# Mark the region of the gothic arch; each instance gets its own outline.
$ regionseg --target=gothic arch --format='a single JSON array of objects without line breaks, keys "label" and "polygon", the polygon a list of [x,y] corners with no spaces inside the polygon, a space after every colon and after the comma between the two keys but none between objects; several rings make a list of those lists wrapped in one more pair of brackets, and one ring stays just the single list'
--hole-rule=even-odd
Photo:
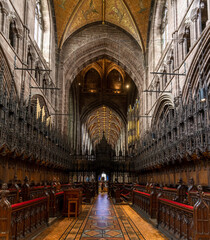
[{"label": "gothic arch", "polygon": [[[3,70],[3,77],[4,87],[5,89],[6,87],[8,94],[11,88],[11,85],[14,84],[13,86],[15,90],[15,97],[17,98],[17,102],[19,98],[18,97],[18,93],[15,81],[13,83],[12,80],[12,73],[9,63],[1,46],[0,44],[0,64],[1,62],[0,70]],[[0,87],[2,87],[1,85]],[[14,77],[15,79],[15,76]]]},{"label": "gothic arch", "polygon": [[103,70],[100,65],[96,64],[98,63],[94,63],[92,64],[86,68],[85,68],[83,72],[82,70],[82,74],[83,80],[86,74],[91,68],[95,69],[98,73],[100,76],[102,80],[103,76]]},{"label": "gothic arch", "polygon": [[[131,78],[135,83],[138,90],[141,93],[143,89],[144,81],[144,56],[138,43],[128,34],[123,31],[117,27],[112,25],[92,24],[71,37],[65,42],[61,51],[61,56],[63,60],[62,64],[63,68],[63,74],[62,72],[63,80],[57,84],[61,85],[63,90],[64,91],[60,93],[63,95],[63,103],[60,103],[60,105],[64,106],[64,112],[68,112],[68,107],[64,103],[69,97],[69,90],[72,83],[75,78],[82,69],[100,59],[106,59],[110,60],[123,69]],[[78,46],[78,37],[82,43]],[[110,34],[115,31],[119,34]]]},{"label": "gothic arch", "polygon": [[172,95],[165,94],[163,95],[159,98],[155,108],[153,114],[151,125],[152,128],[153,126],[157,125],[160,120],[160,117],[163,112],[165,107],[167,106],[167,108],[172,109],[174,108],[173,98]]},{"label": "gothic arch", "polygon": [[106,74],[106,78],[108,76],[110,72],[114,69],[118,71],[121,75],[123,79],[123,83],[124,82],[125,76],[126,75],[124,71],[117,65],[113,63],[111,64],[110,64],[108,68]]},{"label": "gothic arch", "polygon": [[40,107],[43,108],[44,106],[45,114],[47,117],[50,116],[49,110],[46,102],[43,96],[38,94],[34,94],[36,95],[33,95],[31,99],[31,103],[32,107],[35,107],[37,103],[37,98],[39,101]]},{"label": "gothic arch", "polygon": [[18,17],[16,13],[15,12],[11,12],[8,17],[8,25],[9,25],[11,21],[15,21],[17,30],[19,36],[22,36],[23,32],[23,30],[21,22]]},{"label": "gothic arch", "polygon": [[185,84],[183,88],[182,99],[186,102],[188,101],[189,95],[189,82],[191,87],[193,96],[195,96],[198,94],[199,84],[200,84],[199,79],[200,79],[199,72],[199,64],[201,64],[201,71],[203,71],[203,77],[207,76],[206,77],[206,81],[207,87],[209,86],[210,82],[209,83],[210,75],[209,77],[210,69],[209,70],[210,62],[210,40],[209,42],[210,36],[210,28],[207,28],[203,34],[202,43],[199,48],[198,48],[196,53],[191,64],[188,72],[186,78]]}]

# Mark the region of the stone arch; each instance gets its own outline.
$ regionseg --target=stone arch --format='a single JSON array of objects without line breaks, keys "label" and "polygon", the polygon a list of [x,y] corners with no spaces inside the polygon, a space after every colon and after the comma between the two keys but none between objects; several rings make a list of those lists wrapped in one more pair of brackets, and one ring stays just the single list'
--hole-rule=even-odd
[{"label": "stone arch", "polygon": [[8,93],[8,95],[12,85],[13,84],[15,92],[14,94],[17,101],[19,100],[18,93],[18,89],[16,85],[15,80],[12,84],[12,75],[13,75],[7,58],[1,45],[0,46],[0,64],[1,62],[0,70],[3,70],[3,86],[0,86],[7,90]]},{"label": "stone arch", "polygon": [[[106,58],[118,64],[131,76],[135,83],[137,87],[138,87],[142,86],[143,82],[143,76],[144,72],[143,68],[141,64],[135,63],[135,59],[134,61],[128,61],[131,59],[126,59],[125,56],[122,57],[116,54],[116,52],[113,45],[113,49],[109,49],[109,44],[112,45],[112,41],[110,43],[108,38],[107,41],[103,40],[102,42],[94,42],[90,45],[86,47],[85,51],[81,50],[81,55],[78,54],[77,59],[76,61],[74,58],[70,59],[71,60],[65,63],[71,68],[66,69],[66,72],[64,72],[64,77],[71,80],[66,83],[66,85],[69,88],[75,76],[86,66],[100,59],[105,58]],[[131,55],[127,50],[124,54],[127,54],[127,58],[132,56]]]},{"label": "stone arch", "polygon": [[9,25],[11,21],[15,21],[17,30],[19,36],[22,36],[23,32],[23,28],[21,22],[19,18],[15,12],[11,12],[8,17],[8,25]]},{"label": "stone arch", "polygon": [[189,92],[190,94],[189,87],[189,82],[192,89],[192,92],[193,96],[197,96],[200,82],[199,81],[200,77],[199,70],[199,65],[200,63],[202,67],[201,72],[202,70],[202,76],[201,74],[202,80],[202,84],[204,84],[204,79],[208,88],[209,84],[210,85],[210,57],[210,29],[208,28],[203,34],[202,45],[200,45],[195,54],[193,60],[187,73],[186,79],[185,83],[183,87],[183,91],[182,96],[183,102],[187,102],[189,98]]},{"label": "stone arch", "polygon": [[39,94],[36,94],[32,96],[31,101],[31,105],[33,109],[35,107],[37,103],[37,99],[39,99],[40,107],[42,108],[44,107],[45,112],[45,116],[48,117],[50,116],[49,110],[47,105],[46,101],[43,96]]},{"label": "stone arch", "polygon": [[90,68],[86,73],[84,79],[84,86],[88,88],[96,90],[96,89],[100,87],[101,83],[101,77],[98,71],[94,68]]},{"label": "stone arch", "polygon": [[109,73],[107,77],[107,87],[110,89],[114,89],[119,90],[123,88],[123,79],[121,73],[115,68],[113,69],[109,72]]},{"label": "stone arch", "polygon": [[113,63],[111,64],[110,64],[108,68],[106,74],[106,78],[108,76],[111,71],[115,69],[116,70],[119,72],[123,80],[123,84],[124,83],[125,77],[126,75],[124,71],[117,65]]},{"label": "stone arch", "polygon": [[[63,110],[63,112],[67,112],[68,106],[66,105],[69,94],[69,90],[71,85],[75,78],[79,73],[82,69],[98,60],[106,58],[106,59],[110,60],[123,69],[131,78],[134,82],[141,96],[143,88],[145,74],[144,63],[144,56],[142,50],[138,44],[131,36],[120,29],[112,25],[93,24],[88,26],[67,39],[63,46],[60,56],[63,60],[61,64],[63,69],[62,75],[63,81],[58,83],[63,90],[62,94],[63,98],[62,102],[60,102],[60,106]],[[78,39],[80,43],[78,46]],[[113,36],[113,30],[115,33]]]},{"label": "stone arch", "polygon": [[156,125],[158,125],[159,121],[160,121],[160,117],[163,112],[165,107],[167,106],[170,109],[174,109],[174,106],[173,99],[172,95],[165,94],[163,95],[159,98],[153,113],[151,125],[152,127]]},{"label": "stone arch", "polygon": [[102,80],[103,76],[103,70],[100,65],[96,64],[98,63],[94,63],[92,64],[85,69],[82,73],[82,76],[83,80],[86,74],[91,68],[95,69],[98,73],[100,76]]}]

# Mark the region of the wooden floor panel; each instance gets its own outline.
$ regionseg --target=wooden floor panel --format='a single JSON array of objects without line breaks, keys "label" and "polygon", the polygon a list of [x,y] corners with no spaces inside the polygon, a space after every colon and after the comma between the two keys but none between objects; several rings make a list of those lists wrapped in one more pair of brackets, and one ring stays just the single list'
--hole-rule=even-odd
[{"label": "wooden floor panel", "polygon": [[126,205],[113,205],[112,201],[109,200],[106,193],[103,193],[98,196],[93,205],[84,205],[82,213],[77,219],[73,218],[69,219],[65,218],[60,220],[51,226],[38,236],[35,240],[80,240],[78,239],[85,240],[103,239],[112,240],[163,240],[168,238],[163,236],[160,232],[151,225],[141,218],[130,206]]}]

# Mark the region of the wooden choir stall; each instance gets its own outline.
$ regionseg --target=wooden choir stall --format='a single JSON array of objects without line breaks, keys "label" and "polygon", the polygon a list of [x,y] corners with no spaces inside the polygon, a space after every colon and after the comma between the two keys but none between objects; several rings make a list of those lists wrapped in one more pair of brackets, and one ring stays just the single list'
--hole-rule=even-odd
[{"label": "wooden choir stall", "polygon": [[76,218],[82,211],[82,189],[66,189],[68,190],[64,190],[64,199],[63,210],[63,214],[64,216],[68,216],[74,214]]}]

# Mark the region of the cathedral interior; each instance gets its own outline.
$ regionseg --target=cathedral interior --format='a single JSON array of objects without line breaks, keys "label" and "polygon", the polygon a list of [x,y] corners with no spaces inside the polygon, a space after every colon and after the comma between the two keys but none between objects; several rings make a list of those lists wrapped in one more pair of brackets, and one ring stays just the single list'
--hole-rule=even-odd
[{"label": "cathedral interior", "polygon": [[0,0],[0,240],[40,240],[107,239],[120,240],[124,239],[141,240],[210,240],[210,0],[4,0]]}]

